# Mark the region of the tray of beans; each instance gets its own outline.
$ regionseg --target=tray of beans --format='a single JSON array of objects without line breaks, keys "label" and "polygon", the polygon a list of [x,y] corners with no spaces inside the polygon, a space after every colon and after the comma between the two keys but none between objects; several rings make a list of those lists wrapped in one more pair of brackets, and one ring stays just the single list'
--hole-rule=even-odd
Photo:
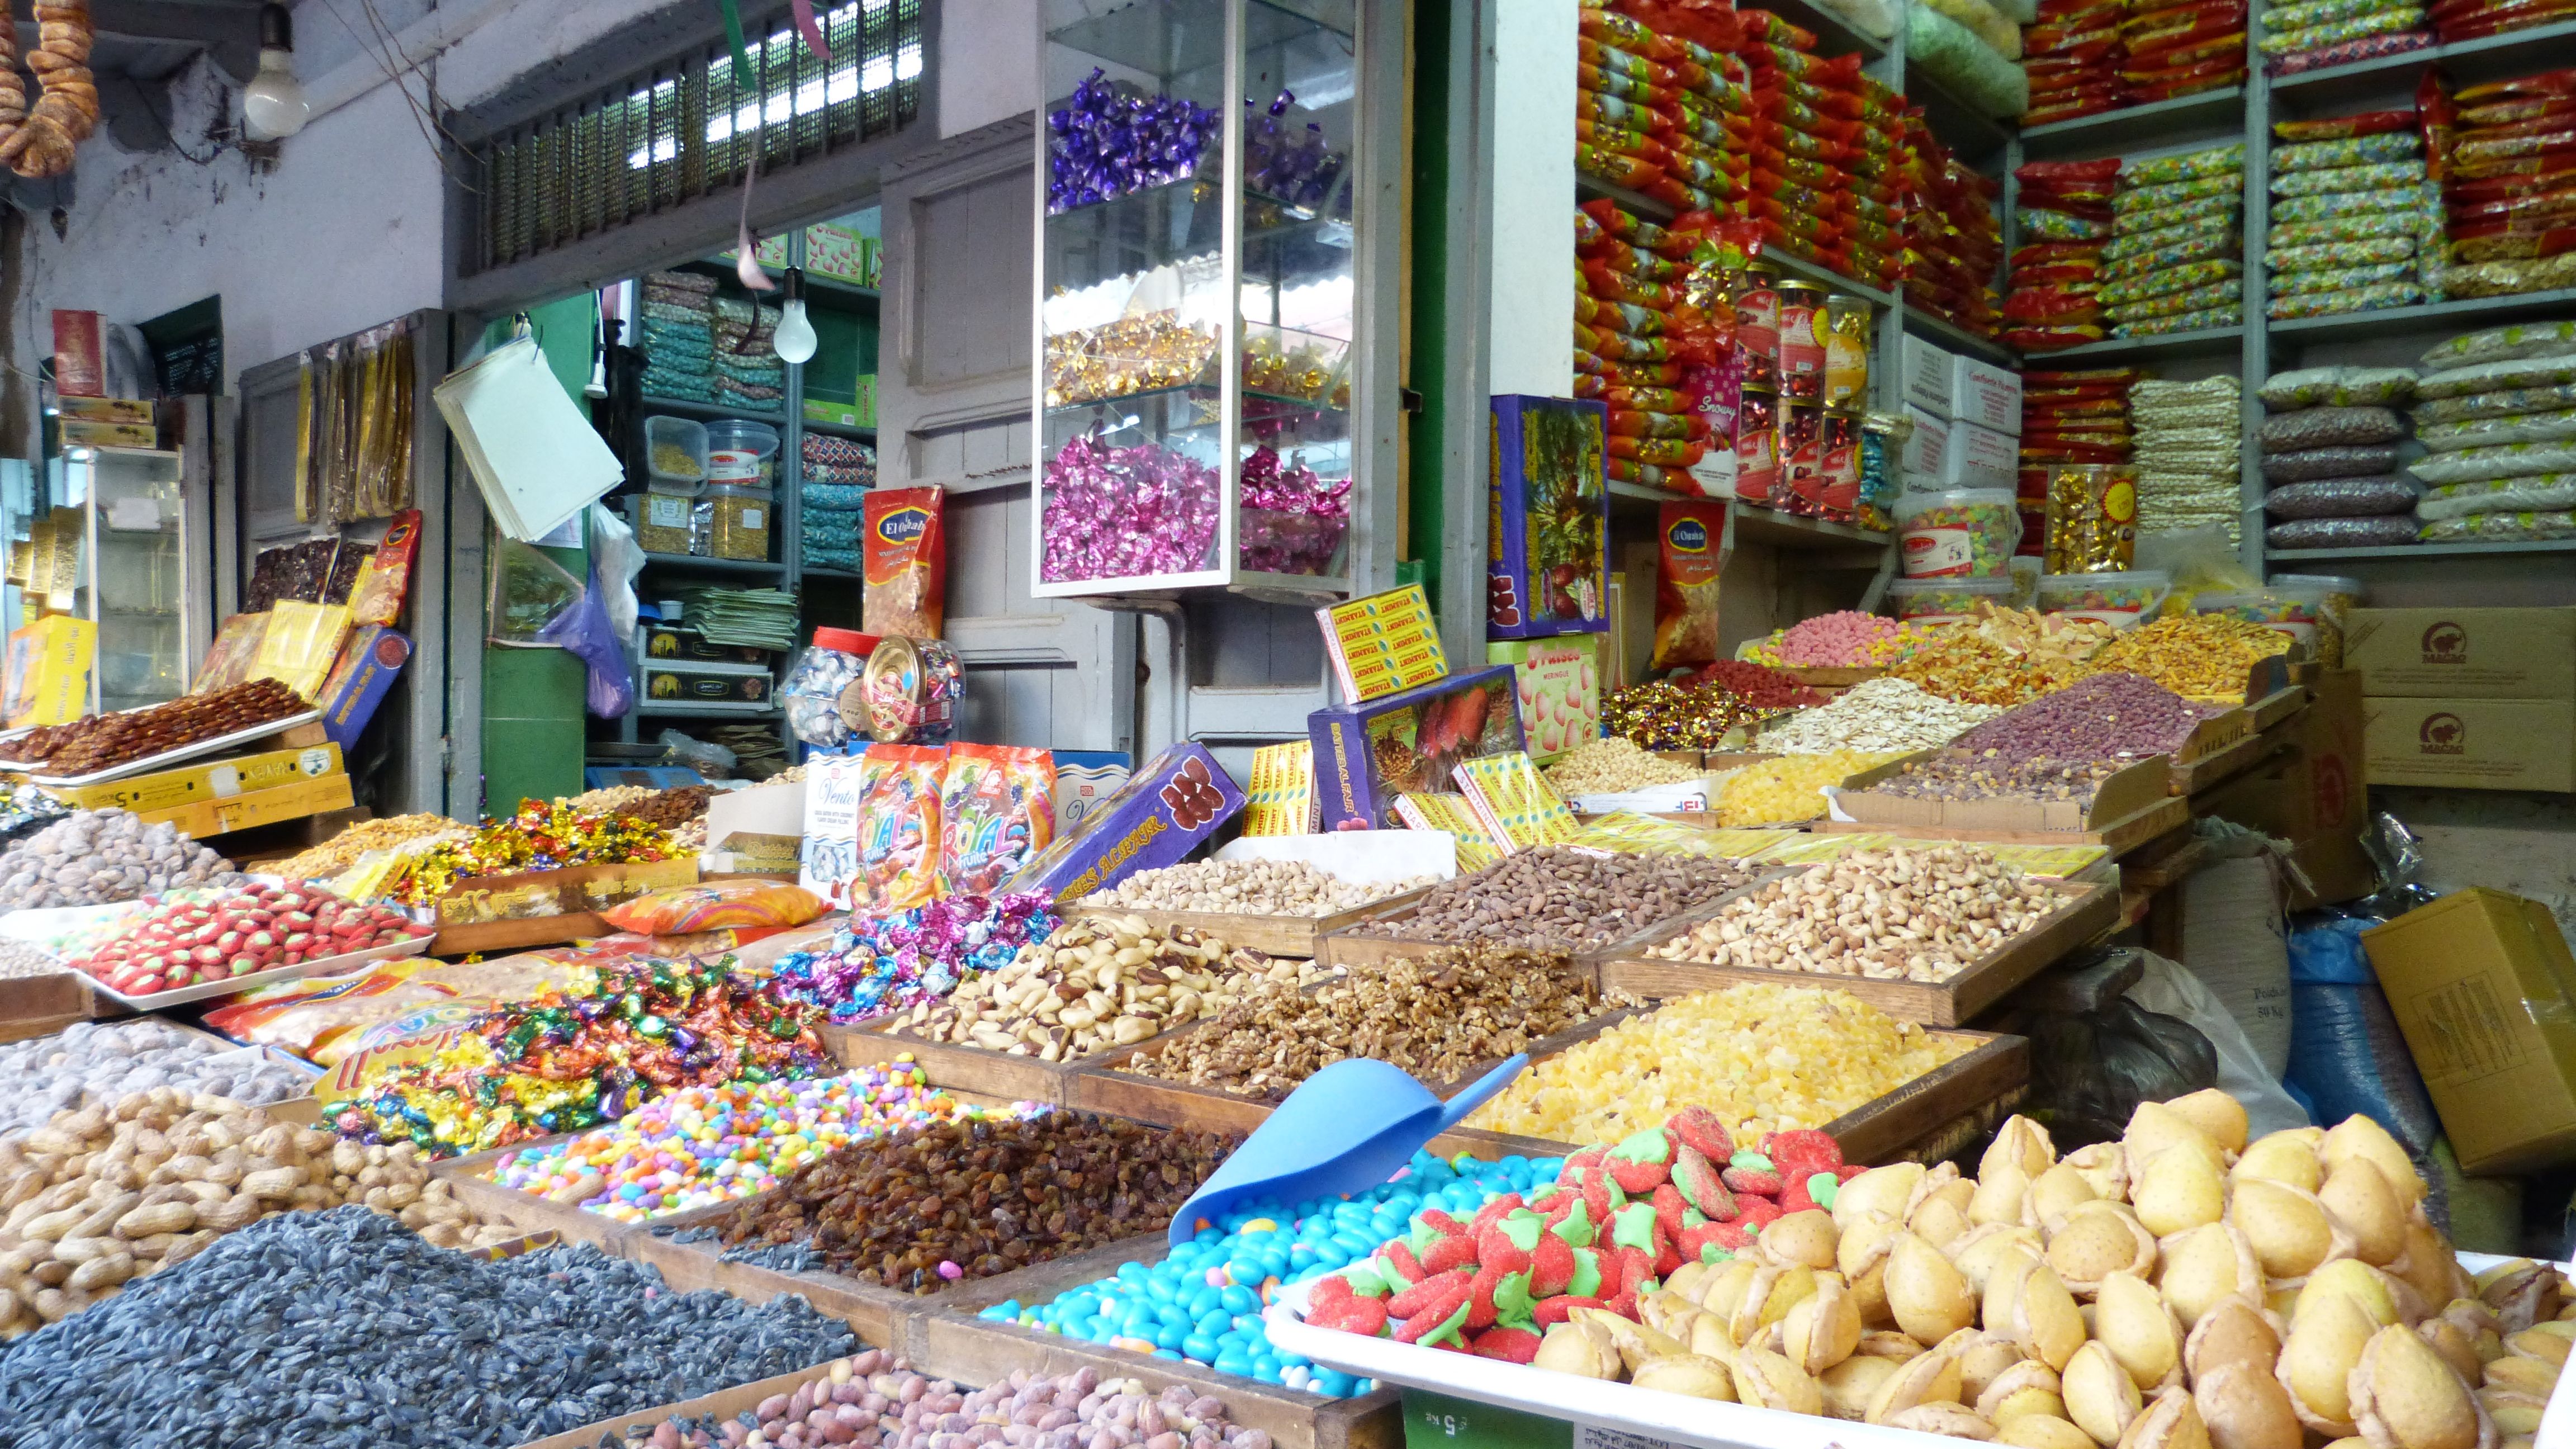
[{"label": "tray of beans", "polygon": [[1482,870],[1439,885],[1412,900],[1371,910],[1360,921],[1324,936],[1321,960],[1340,969],[1359,969],[1423,953],[1436,946],[1484,943],[1572,955],[1595,951],[1658,927],[1756,880],[1756,872],[1735,861],[1676,854],[1618,854],[1559,846],[1517,852]]},{"label": "tray of beans", "polygon": [[1428,873],[1369,880],[1299,860],[1235,859],[1199,861],[1135,873],[1111,888],[1082,897],[1066,912],[1070,918],[1095,921],[1132,916],[1158,931],[1194,930],[1241,948],[1282,956],[1313,958],[1322,935],[1353,923],[1368,909],[1409,901],[1446,878]]},{"label": "tray of beans", "polygon": [[2110,883],[2036,878],[1977,844],[1945,843],[1855,850],[1814,866],[1791,870],[1700,911],[1646,941],[1629,943],[1594,958],[1605,989],[1660,999],[1747,981],[1797,980],[1839,988],[1904,1021],[1955,1027],[2117,921],[2119,894]]}]

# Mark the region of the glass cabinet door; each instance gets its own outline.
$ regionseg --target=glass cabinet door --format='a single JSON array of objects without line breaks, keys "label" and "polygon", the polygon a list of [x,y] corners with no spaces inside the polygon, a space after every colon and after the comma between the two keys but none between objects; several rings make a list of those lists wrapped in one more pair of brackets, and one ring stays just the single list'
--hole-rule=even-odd
[{"label": "glass cabinet door", "polygon": [[1352,464],[1348,377],[1354,330],[1353,166],[1358,76],[1352,5],[1226,0],[1144,0],[1107,9],[1099,0],[1049,0],[1046,58],[1053,104],[1042,129],[1036,436],[1040,463],[1035,588],[1040,595],[1119,594],[1215,585],[1317,596],[1346,591]]},{"label": "glass cabinet door", "polygon": [[96,701],[100,711],[124,710],[177,698],[187,687],[184,540],[179,454],[136,450],[94,449],[89,459],[74,458],[68,472],[86,513],[86,596],[79,609],[97,624]]}]

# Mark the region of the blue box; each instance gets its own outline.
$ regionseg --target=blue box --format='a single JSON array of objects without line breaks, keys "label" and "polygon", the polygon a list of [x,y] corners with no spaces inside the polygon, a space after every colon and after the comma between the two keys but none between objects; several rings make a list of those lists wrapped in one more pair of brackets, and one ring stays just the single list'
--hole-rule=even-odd
[{"label": "blue box", "polygon": [[1525,750],[1513,665],[1505,664],[1451,674],[1433,683],[1362,703],[1332,706],[1309,714],[1309,729],[1323,829],[1404,827],[1392,810],[1398,793],[1453,793],[1452,768],[1459,761]]},{"label": "blue box", "polygon": [[1006,884],[1007,892],[1043,890],[1058,900],[1070,900],[1114,886],[1135,872],[1176,864],[1242,810],[1245,798],[1241,789],[1202,745],[1181,742],[1166,749],[1142,766],[1122,785],[1070,825],[1060,821],[1057,837]]},{"label": "blue box", "polygon": [[408,637],[383,625],[367,625],[353,632],[317,697],[327,737],[351,758],[357,741],[410,658],[413,646]]},{"label": "blue box", "polygon": [[1495,639],[1535,638],[1610,630],[1607,544],[1606,405],[1600,401],[1499,394],[1491,399],[1488,540],[1488,635]]}]

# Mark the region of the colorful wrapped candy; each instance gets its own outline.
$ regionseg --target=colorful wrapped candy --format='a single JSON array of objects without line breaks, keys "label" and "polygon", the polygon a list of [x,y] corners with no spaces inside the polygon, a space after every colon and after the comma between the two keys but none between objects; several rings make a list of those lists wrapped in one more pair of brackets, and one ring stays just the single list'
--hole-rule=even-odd
[{"label": "colorful wrapped candy", "polygon": [[775,986],[784,996],[826,1009],[835,1023],[859,1021],[947,995],[970,973],[993,970],[1009,963],[1024,945],[1045,940],[1061,922],[1045,892],[1026,892],[995,896],[953,895],[909,911],[852,917],[825,952],[791,952],[775,965]]},{"label": "colorful wrapped candy", "polygon": [[410,860],[407,871],[387,886],[389,896],[407,905],[425,905],[444,897],[462,879],[556,870],[582,865],[644,863],[673,859],[677,853],[668,832],[631,817],[595,815],[575,810],[565,804],[523,800],[513,816],[485,822],[466,840],[437,843]]},{"label": "colorful wrapped candy", "polygon": [[1066,105],[1048,113],[1050,174],[1048,210],[1052,214],[1103,201],[1193,175],[1204,153],[1219,141],[1222,117],[1214,110],[1176,96],[1132,96],[1108,81],[1097,67],[1076,89]]}]

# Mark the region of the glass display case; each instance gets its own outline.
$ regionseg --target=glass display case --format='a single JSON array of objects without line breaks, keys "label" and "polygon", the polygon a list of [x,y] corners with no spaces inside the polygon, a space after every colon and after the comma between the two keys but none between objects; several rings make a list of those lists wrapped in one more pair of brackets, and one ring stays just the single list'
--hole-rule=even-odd
[{"label": "glass display case", "polygon": [[197,633],[188,617],[186,511],[182,493],[182,455],[174,451],[86,447],[70,449],[64,460],[65,507],[53,511],[58,530],[67,511],[77,510],[81,556],[72,612],[96,625],[96,660],[92,675],[92,711],[111,712],[162,702],[185,694],[194,662],[188,655]]},{"label": "glass display case", "polygon": [[1355,474],[1350,379],[1355,341],[1355,228],[1375,224],[1356,207],[1359,61],[1354,0],[1048,0],[1042,9],[1050,105],[1039,132],[1034,431],[1037,467],[1033,593],[1041,597],[1151,594],[1218,586],[1268,597],[1347,594]]}]

